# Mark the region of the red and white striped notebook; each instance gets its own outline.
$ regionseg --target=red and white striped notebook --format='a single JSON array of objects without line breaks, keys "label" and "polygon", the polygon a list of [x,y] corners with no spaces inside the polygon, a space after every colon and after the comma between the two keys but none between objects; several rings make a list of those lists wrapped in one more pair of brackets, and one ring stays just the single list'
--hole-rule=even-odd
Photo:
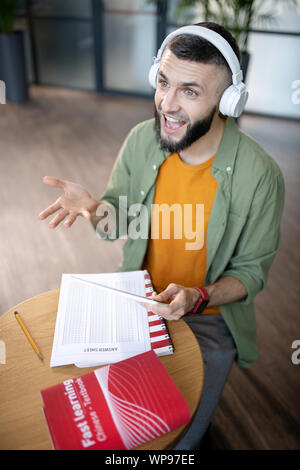
[{"label": "red and white striped notebook", "polygon": [[190,410],[180,391],[154,352],[152,350],[114,364],[106,366],[76,378],[65,380],[64,382],[41,391],[41,396],[44,403],[43,410],[50,433],[53,445],[56,450],[127,450],[141,445],[189,422],[190,418]]},{"label": "red and white striped notebook", "polygon": [[[163,317],[157,315],[150,311],[148,311],[148,317],[150,333],[150,340],[152,348],[158,356],[161,356],[173,354],[174,350],[174,346],[170,337],[166,322]],[[151,280],[149,273],[145,269],[144,273],[145,281],[146,297],[151,297],[153,292],[153,288]]]}]

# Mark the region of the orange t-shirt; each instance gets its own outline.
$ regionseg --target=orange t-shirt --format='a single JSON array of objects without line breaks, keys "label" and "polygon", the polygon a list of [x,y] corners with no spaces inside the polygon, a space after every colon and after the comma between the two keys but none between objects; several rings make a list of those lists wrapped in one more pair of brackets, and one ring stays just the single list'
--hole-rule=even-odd
[{"label": "orange t-shirt", "polygon": [[[186,287],[203,286],[206,272],[206,238],[209,219],[217,189],[217,180],[210,174],[215,155],[206,162],[196,165],[191,165],[182,161],[176,152],[167,158],[160,168],[157,179],[151,219],[151,232],[146,256],[143,265],[143,269],[147,269],[151,276],[154,288],[157,292],[161,292],[172,282]],[[218,307],[212,307],[204,310],[204,314],[220,314]]]}]

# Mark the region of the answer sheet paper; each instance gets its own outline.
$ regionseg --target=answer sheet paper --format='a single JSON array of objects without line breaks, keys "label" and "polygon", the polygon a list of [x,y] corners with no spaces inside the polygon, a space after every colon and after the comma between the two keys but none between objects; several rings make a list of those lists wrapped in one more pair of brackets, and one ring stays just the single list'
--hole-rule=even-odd
[{"label": "answer sheet paper", "polygon": [[139,295],[145,296],[145,287],[144,270],[122,273],[88,274],[62,274],[60,293],[52,352],[50,363],[50,367],[77,363],[98,365],[114,363],[119,361],[147,351],[151,350],[148,318],[147,311],[134,300],[117,294],[112,291],[101,289],[94,285],[83,282],[74,277],[95,282]]}]

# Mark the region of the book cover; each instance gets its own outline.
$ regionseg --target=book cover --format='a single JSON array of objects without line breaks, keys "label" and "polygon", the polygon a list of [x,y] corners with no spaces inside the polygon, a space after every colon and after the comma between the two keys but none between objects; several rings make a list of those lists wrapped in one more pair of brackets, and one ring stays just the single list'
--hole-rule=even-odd
[{"label": "book cover", "polygon": [[160,436],[189,422],[190,418],[190,411],[181,393],[153,350],[101,368],[76,378],[67,380],[40,392],[44,403],[44,411],[54,448],[58,450],[128,450]]}]

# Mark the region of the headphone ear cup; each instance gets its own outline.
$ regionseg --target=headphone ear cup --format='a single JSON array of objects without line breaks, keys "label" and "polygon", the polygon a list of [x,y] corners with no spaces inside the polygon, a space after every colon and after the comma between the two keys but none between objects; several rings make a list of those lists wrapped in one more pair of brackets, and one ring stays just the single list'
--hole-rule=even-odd
[{"label": "headphone ear cup", "polygon": [[245,107],[248,97],[248,93],[245,89],[241,94],[240,93],[237,100],[235,104],[234,102],[234,110],[233,108],[234,117],[239,117],[242,113]]},{"label": "headphone ear cup", "polygon": [[220,99],[219,109],[222,114],[226,116],[232,116],[231,109],[232,111],[232,104],[236,90],[233,84],[224,91],[221,100]]},{"label": "headphone ear cup", "polygon": [[150,69],[148,79],[151,86],[155,89],[156,89],[157,83],[157,77],[160,64],[160,61],[155,61],[157,62],[154,62]]},{"label": "headphone ear cup", "polygon": [[243,110],[247,101],[248,96],[248,92],[244,90],[241,92],[237,89],[235,85],[231,85],[224,91],[219,105],[219,109],[222,114],[231,117],[235,117],[235,118],[239,117]]}]

